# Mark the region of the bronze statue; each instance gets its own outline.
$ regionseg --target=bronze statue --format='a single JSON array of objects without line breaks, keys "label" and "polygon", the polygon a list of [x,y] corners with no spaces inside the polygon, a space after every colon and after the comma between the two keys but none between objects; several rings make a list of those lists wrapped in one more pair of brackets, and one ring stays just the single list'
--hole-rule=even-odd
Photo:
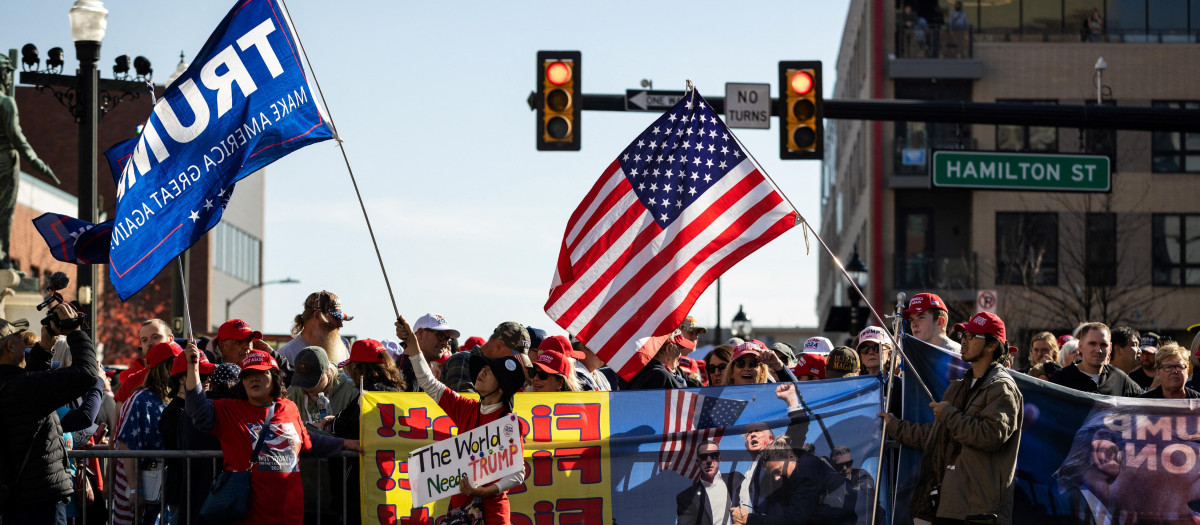
[{"label": "bronze statue", "polygon": [[11,95],[14,78],[14,67],[7,56],[0,54],[0,269],[12,268],[9,250],[13,216],[15,211],[20,169],[19,155],[24,157],[37,171],[59,183],[49,166],[39,158],[24,136],[19,123],[19,118],[15,98]]}]

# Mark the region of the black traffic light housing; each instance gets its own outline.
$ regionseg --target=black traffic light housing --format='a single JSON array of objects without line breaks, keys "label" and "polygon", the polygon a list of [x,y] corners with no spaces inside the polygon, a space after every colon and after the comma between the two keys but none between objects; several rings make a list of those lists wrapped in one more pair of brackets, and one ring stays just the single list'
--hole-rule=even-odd
[{"label": "black traffic light housing", "polygon": [[823,159],[824,132],[823,127],[822,65],[820,61],[779,61],[779,72],[780,100],[783,105],[781,115],[780,138],[780,159]]},{"label": "black traffic light housing", "polygon": [[580,151],[582,97],[581,92],[581,53],[577,51],[538,51],[537,56],[537,75],[536,82],[537,90],[534,101],[537,117],[537,151]]}]

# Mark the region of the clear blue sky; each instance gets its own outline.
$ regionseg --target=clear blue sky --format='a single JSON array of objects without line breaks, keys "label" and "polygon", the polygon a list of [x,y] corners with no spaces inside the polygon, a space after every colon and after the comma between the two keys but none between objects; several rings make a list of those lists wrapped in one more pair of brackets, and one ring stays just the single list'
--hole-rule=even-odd
[{"label": "clear blue sky", "polygon": [[[443,313],[465,335],[487,336],[498,322],[513,320],[563,334],[542,311],[566,220],[601,171],[656,115],[646,113],[584,112],[581,152],[536,152],[534,121],[525,99],[535,87],[535,53],[543,49],[581,50],[583,58],[582,88],[585,93],[623,93],[648,77],[657,89],[681,90],[690,78],[705,97],[723,96],[726,82],[768,82],[777,97],[777,61],[818,59],[825,63],[825,92],[830,94],[848,1],[644,2],[326,2],[294,0],[288,5],[346,147],[377,235],[401,313],[411,320],[428,311]],[[266,229],[263,280],[295,277],[303,284],[266,286],[265,332],[284,333],[309,291],[328,289],[340,295],[347,311],[357,317],[344,330],[362,337],[394,338],[391,303],[340,153],[332,141],[302,149],[267,168]],[[726,326],[741,303],[756,325],[817,325],[817,249],[807,256],[799,226],[752,255],[722,277],[723,322]],[[108,32],[102,47],[101,72],[107,78],[117,54],[145,55],[153,62],[157,84],[173,72],[181,49],[190,60],[233,3],[108,0]],[[737,134],[803,214],[819,229],[819,161],[779,161],[777,120],[770,130],[737,130]],[[7,5],[3,50],[34,42],[40,49],[64,46],[68,67],[75,63],[67,16],[71,0],[53,0]],[[716,318],[715,295],[710,288],[692,310],[700,322],[711,327]]]}]

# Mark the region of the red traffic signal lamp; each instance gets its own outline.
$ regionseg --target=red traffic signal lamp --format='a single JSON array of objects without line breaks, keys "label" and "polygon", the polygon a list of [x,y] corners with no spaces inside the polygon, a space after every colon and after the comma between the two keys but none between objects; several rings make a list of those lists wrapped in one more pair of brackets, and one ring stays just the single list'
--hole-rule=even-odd
[{"label": "red traffic signal lamp", "polygon": [[537,116],[537,151],[580,151],[581,95],[581,53],[577,51],[538,51],[537,56],[537,89],[534,100]]},{"label": "red traffic signal lamp", "polygon": [[823,159],[823,144],[824,140],[823,123],[821,61],[780,61],[779,66],[779,83],[781,91],[780,99],[783,104],[780,131],[780,159]]}]

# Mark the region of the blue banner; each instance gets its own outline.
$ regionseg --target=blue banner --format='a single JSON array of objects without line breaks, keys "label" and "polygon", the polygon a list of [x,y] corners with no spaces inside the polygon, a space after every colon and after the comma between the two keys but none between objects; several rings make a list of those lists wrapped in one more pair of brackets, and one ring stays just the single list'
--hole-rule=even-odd
[{"label": "blue banner", "polygon": [[310,91],[290,26],[276,0],[240,0],[211,35],[189,68],[166,89],[130,153],[114,155],[124,159],[117,182],[117,205],[110,246],[110,279],[123,300],[142,289],[168,262],[193,244],[220,221],[224,204],[228,202],[232,184],[303,146],[331,138],[333,134]]},{"label": "blue banner", "polygon": [[[1015,483],[1013,523],[1021,524],[1188,523],[1200,523],[1200,403],[1196,400],[1159,400],[1109,397],[1072,390],[1014,371],[1013,376],[1024,398],[1024,418]],[[939,400],[951,380],[961,378],[967,366],[957,354],[927,344],[907,335],[902,343],[909,358],[908,368],[922,377]],[[920,451],[902,447],[895,523],[911,523],[906,515],[911,489],[919,476]],[[928,398],[910,377],[904,380],[904,418],[916,421],[933,421]]]}]

